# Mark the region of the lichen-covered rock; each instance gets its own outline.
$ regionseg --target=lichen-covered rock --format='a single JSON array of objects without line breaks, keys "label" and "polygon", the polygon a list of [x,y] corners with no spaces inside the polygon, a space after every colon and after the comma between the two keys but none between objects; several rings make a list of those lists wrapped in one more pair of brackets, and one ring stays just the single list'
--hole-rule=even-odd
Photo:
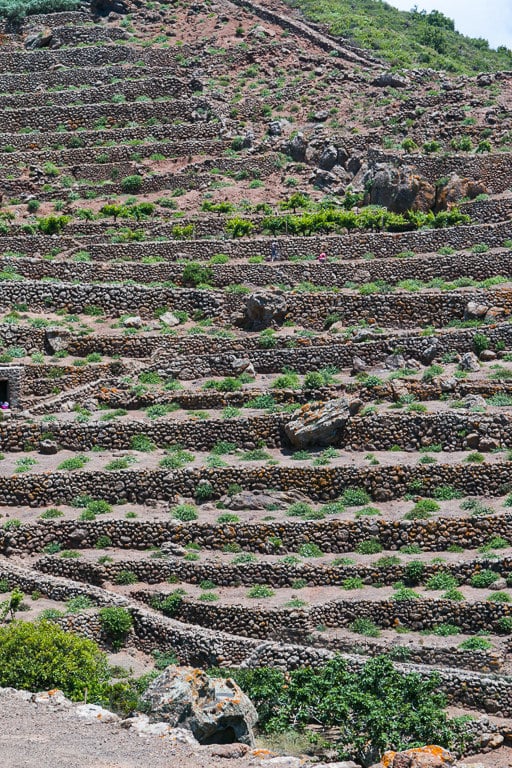
[{"label": "lichen-covered rock", "polygon": [[150,721],[163,721],[174,727],[183,727],[189,729],[201,744],[241,742],[252,746],[254,742],[253,728],[257,720],[256,710],[249,699],[231,678],[210,678],[204,671],[190,667],[169,666],[149,687],[143,697],[150,710],[149,715]]},{"label": "lichen-covered rock", "polygon": [[285,432],[293,447],[302,449],[314,445],[323,446],[336,444],[341,436],[350,416],[356,414],[361,404],[359,400],[350,402],[344,398],[340,398],[327,403],[323,402],[308,403],[301,408],[296,417],[285,425]]},{"label": "lichen-covered rock", "polygon": [[454,765],[456,761],[454,756],[444,748],[436,745],[428,745],[423,747],[397,752],[390,751],[385,753],[381,760],[381,765],[385,768],[440,768]]},{"label": "lichen-covered rock", "polygon": [[465,371],[476,372],[480,370],[480,365],[477,356],[472,352],[468,352],[462,355],[459,365],[460,369]]}]

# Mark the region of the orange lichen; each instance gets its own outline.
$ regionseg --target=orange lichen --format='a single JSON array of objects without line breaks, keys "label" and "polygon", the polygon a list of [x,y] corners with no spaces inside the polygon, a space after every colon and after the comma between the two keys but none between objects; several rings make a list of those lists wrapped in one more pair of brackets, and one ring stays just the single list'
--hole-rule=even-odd
[{"label": "orange lichen", "polygon": [[[442,747],[437,745],[427,745],[423,747],[406,750],[401,754],[414,756],[429,755],[436,758],[442,764],[446,763],[451,764],[453,759],[450,753]],[[381,758],[381,764],[383,768],[392,768],[395,757],[399,753],[392,751],[386,751]]]}]

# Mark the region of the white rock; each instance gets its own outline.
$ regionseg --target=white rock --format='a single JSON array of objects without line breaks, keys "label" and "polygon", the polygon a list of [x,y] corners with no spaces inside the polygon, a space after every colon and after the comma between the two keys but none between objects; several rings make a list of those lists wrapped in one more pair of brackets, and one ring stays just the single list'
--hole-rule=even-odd
[{"label": "white rock", "polygon": [[123,727],[130,729],[142,736],[146,735],[165,736],[173,743],[187,744],[195,747],[199,746],[197,741],[189,730],[182,728],[172,728],[169,724],[162,721],[151,723],[148,716],[144,714],[139,715],[126,719],[121,723]]},{"label": "white rock", "polygon": [[358,765],[352,761],[342,761],[340,762],[321,763],[316,765],[316,768],[358,768]]},{"label": "white rock", "polygon": [[57,689],[49,691],[34,693],[32,699],[36,704],[45,703],[50,704],[54,706],[58,706],[62,705],[69,704],[69,702],[62,691]]},{"label": "white rock", "polygon": [[300,768],[301,762],[300,758],[289,756],[279,756],[262,761],[261,765],[266,767],[271,766],[275,766],[275,768]]},{"label": "white rock", "polygon": [[160,316],[160,322],[166,325],[172,327],[180,324],[180,320],[171,312],[166,312]]},{"label": "white rock", "polygon": [[28,701],[32,699],[33,694],[29,691],[20,690],[9,687],[4,688],[0,688],[0,697],[5,696],[13,696],[22,700]]},{"label": "white rock", "polygon": [[138,328],[142,327],[143,323],[141,316],[131,316],[123,319],[123,326],[129,328]]},{"label": "white rock", "polygon": [[119,720],[119,717],[110,711],[105,709],[98,705],[90,704],[85,704],[77,706],[75,711],[78,716],[87,720],[97,720],[103,722],[115,722]]}]

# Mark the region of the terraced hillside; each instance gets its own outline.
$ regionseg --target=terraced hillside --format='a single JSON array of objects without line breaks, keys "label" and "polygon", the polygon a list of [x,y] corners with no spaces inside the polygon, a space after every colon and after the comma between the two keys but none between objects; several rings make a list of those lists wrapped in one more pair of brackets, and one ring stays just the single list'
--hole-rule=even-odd
[{"label": "terraced hillside", "polygon": [[512,235],[511,212],[512,72],[451,77],[423,69],[392,76],[372,55],[343,46],[274,3],[150,4],[96,18],[83,11],[31,18],[17,31],[5,30],[0,51],[1,171],[0,400],[11,403],[0,423],[0,575],[4,588],[21,587],[31,616],[45,616],[102,641],[99,606],[126,605],[135,620],[130,643],[144,653],[173,651],[182,662],[207,666],[316,665],[340,651],[356,670],[366,658],[388,651],[398,666],[429,676],[436,670],[452,706],[474,715],[493,715],[486,744],[510,739],[512,623]]}]

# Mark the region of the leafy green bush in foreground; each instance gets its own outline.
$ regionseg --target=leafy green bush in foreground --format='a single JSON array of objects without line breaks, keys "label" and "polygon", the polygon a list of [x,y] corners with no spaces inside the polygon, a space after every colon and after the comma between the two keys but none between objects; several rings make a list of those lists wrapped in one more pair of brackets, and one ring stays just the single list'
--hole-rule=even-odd
[{"label": "leafy green bush in foreground", "polygon": [[439,680],[435,675],[427,680],[414,673],[402,674],[395,669],[389,659],[382,657],[369,660],[362,670],[356,673],[348,671],[345,661],[339,656],[320,669],[302,668],[286,674],[270,668],[231,670],[231,674],[254,703],[259,714],[259,726],[266,733],[286,732],[292,728],[300,730],[312,721],[326,728],[337,727],[340,735],[336,745],[340,757],[358,759],[365,765],[371,765],[387,749],[401,750],[428,743],[450,746],[454,738],[454,733],[444,711],[445,697],[438,692]]},{"label": "leafy green bush in foreground", "polygon": [[95,700],[101,693],[109,677],[107,658],[94,642],[66,632],[57,625],[49,621],[31,623],[18,621],[0,629],[0,686],[36,691],[59,688],[72,700],[82,700],[87,689],[89,700]]}]

